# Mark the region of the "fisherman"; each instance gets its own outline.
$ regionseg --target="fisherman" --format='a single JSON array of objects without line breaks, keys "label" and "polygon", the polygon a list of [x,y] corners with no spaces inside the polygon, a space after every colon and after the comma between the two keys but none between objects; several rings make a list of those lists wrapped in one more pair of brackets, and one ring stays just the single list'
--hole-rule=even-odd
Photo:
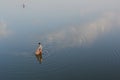
[{"label": "fisherman", "polygon": [[41,55],[42,53],[42,47],[41,43],[38,43],[39,45],[35,53],[37,55]]}]

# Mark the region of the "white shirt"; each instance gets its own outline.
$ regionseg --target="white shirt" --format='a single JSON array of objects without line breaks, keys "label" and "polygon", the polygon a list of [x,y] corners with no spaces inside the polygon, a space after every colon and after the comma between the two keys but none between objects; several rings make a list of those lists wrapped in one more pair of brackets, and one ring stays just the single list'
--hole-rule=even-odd
[{"label": "white shirt", "polygon": [[41,49],[43,48],[41,44],[40,44],[38,48],[39,49],[43,50]]},{"label": "white shirt", "polygon": [[42,45],[40,44],[37,49],[35,53],[37,55],[39,55],[42,51]]}]

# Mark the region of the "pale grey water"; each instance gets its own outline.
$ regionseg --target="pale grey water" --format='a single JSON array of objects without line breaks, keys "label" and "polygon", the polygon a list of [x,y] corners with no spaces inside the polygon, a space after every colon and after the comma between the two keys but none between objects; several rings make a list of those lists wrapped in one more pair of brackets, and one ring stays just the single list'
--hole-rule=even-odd
[{"label": "pale grey water", "polygon": [[[119,1],[115,0],[108,0],[104,1],[102,0],[94,1],[84,0],[86,1],[78,0],[60,0],[62,1],[50,0],[52,1],[46,0],[42,1],[38,0],[34,1],[30,0],[13,0],[9,1],[5,0],[1,0],[0,3],[0,80],[50,80],[74,80],[72,79],[79,80],[119,80],[120,70],[120,35],[119,37],[120,31],[120,16]],[[34,54],[35,51],[38,45],[38,42],[41,42],[43,46],[43,52],[47,52],[42,54],[43,60],[41,65]],[[24,2],[26,6],[23,10],[22,5]]]}]

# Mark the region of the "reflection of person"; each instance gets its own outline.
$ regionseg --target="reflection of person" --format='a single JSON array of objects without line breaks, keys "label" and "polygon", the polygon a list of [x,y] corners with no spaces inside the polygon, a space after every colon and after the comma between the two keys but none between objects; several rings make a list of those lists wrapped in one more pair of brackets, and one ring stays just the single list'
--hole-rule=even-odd
[{"label": "reflection of person", "polygon": [[38,43],[39,45],[35,53],[36,57],[41,64],[42,61],[42,47],[41,43]]}]

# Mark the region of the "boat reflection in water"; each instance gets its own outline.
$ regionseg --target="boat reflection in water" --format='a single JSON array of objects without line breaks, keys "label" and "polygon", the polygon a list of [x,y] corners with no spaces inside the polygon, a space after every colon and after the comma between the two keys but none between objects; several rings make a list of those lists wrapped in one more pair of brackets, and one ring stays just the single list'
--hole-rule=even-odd
[{"label": "boat reflection in water", "polygon": [[40,55],[35,55],[40,64],[42,63],[42,54],[38,54]]}]

